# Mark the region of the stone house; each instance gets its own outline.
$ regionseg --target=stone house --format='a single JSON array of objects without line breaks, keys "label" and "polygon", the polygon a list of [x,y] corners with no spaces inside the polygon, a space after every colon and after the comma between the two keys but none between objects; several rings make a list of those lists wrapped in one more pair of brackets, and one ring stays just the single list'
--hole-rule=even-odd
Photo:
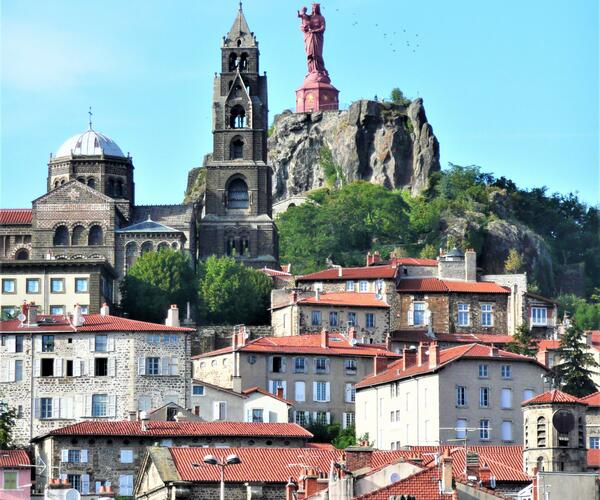
[{"label": "stone house", "polygon": [[585,431],[586,435],[588,452],[588,464],[594,464],[596,468],[600,468],[600,392],[597,392],[585,397],[579,399],[580,401],[587,404],[586,413],[586,427]]},{"label": "stone house", "polygon": [[194,415],[198,416],[204,421],[264,422],[284,423],[289,422],[291,410],[293,403],[283,398],[281,394],[272,394],[261,388],[257,387],[249,388],[238,392],[203,381],[194,379],[191,385],[190,406]]},{"label": "stone house", "polygon": [[325,424],[335,421],[342,424],[343,428],[354,424],[354,384],[373,372],[374,364],[398,358],[397,354],[390,352],[381,346],[356,343],[354,338],[345,337],[340,333],[322,333],[284,337],[265,337],[248,341],[243,334],[233,335],[232,346],[193,357],[193,378],[241,392],[241,387],[259,387],[277,395],[279,389],[282,397],[294,403],[294,422],[304,426],[314,421]]},{"label": "stone house", "polygon": [[101,487],[110,483],[118,496],[132,496],[136,478],[147,448],[151,446],[182,446],[205,449],[208,445],[220,448],[245,447],[251,450],[256,447],[302,448],[313,435],[296,424],[277,423],[192,422],[152,421],[145,419],[134,421],[86,421],[53,430],[32,440],[36,458],[47,464],[47,469],[38,473],[35,490],[41,491],[51,478],[65,479],[84,496],[98,494]]},{"label": "stone house", "polygon": [[320,290],[304,292],[294,291],[281,293],[273,289],[272,295],[271,322],[274,336],[287,336],[318,332],[324,328],[330,331],[347,331],[353,327],[356,337],[363,343],[384,342],[389,332],[389,311],[390,307],[385,300],[385,295],[374,293],[336,292],[325,292]]},{"label": "stone house", "polygon": [[23,323],[19,319],[0,322],[0,391],[3,403],[18,410],[15,434],[17,444],[27,444],[31,438],[78,421],[93,418],[116,420],[128,418],[131,412],[150,409],[172,401],[187,406],[191,376],[190,369],[190,328],[180,328],[177,309],[173,309],[167,326],[110,316],[105,308],[102,314],[83,315],[77,307],[73,316],[59,316],[37,315],[36,306],[28,306]]},{"label": "stone house", "polygon": [[421,344],[415,349],[405,349],[401,360],[395,361],[362,380],[356,386],[356,435],[368,433],[375,446],[381,449],[391,449],[413,445],[430,445],[450,443],[457,440],[466,440],[466,444],[510,444],[522,442],[522,418],[519,403],[543,391],[543,377],[548,370],[534,359],[489,346],[470,344],[440,350],[436,342],[429,344]]},{"label": "stone house", "polygon": [[32,474],[29,457],[26,451],[21,449],[16,449],[4,450],[0,449],[0,499],[5,500],[21,500],[30,499],[31,493]]}]

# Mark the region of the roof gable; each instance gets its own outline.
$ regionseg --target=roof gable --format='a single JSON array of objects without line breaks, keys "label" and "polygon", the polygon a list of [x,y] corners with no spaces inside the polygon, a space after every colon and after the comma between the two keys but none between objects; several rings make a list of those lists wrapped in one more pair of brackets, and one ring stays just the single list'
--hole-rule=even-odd
[{"label": "roof gable", "polygon": [[88,186],[85,184],[76,180],[72,180],[35,199],[32,203],[34,207],[39,204],[65,204],[65,196],[74,203],[116,203],[113,199],[97,190]]},{"label": "roof gable", "polygon": [[183,231],[173,228],[152,220],[149,215],[147,220],[116,230],[115,232],[120,233],[179,233]]}]

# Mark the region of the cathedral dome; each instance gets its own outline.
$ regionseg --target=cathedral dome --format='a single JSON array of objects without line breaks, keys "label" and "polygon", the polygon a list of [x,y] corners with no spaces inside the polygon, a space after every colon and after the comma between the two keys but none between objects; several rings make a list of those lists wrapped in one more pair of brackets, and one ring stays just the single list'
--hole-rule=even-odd
[{"label": "cathedral dome", "polygon": [[55,157],[67,157],[72,155],[85,156],[92,156],[107,155],[121,157],[125,157],[122,151],[116,143],[110,138],[96,131],[89,129],[82,133],[73,136],[65,141],[58,150]]}]

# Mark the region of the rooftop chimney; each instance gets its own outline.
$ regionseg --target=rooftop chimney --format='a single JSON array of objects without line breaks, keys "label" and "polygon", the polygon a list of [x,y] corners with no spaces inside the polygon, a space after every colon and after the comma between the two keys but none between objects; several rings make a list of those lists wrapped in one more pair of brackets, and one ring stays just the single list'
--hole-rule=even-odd
[{"label": "rooftop chimney", "polygon": [[358,444],[360,445],[347,447],[344,452],[345,456],[345,465],[348,470],[353,471],[367,467],[372,467],[372,461],[373,449],[367,444]]},{"label": "rooftop chimney", "polygon": [[284,397],[284,388],[282,387],[277,387],[276,390],[276,397],[283,399]]},{"label": "rooftop chimney", "polygon": [[499,355],[499,351],[497,347],[492,344],[490,347],[490,357],[496,357]]},{"label": "rooftop chimney", "polygon": [[321,334],[321,340],[320,344],[322,348],[328,348],[328,333],[326,329],[324,327],[321,331],[320,336]]},{"label": "rooftop chimney", "polygon": [[338,266],[338,277],[342,277],[343,275],[343,270],[342,266]]},{"label": "rooftop chimney", "polygon": [[148,423],[149,419],[147,414],[145,411],[141,411],[139,417],[140,415],[140,427],[142,432],[147,432],[148,428]]},{"label": "rooftop chimney", "polygon": [[74,308],[73,316],[72,318],[72,322],[73,326],[78,327],[82,326],[85,320],[84,319],[82,313],[80,304],[76,304]]},{"label": "rooftop chimney", "polygon": [[180,325],[179,314],[179,310],[177,304],[172,304],[169,309],[167,315],[167,317],[165,323],[166,326],[175,327],[179,327]]},{"label": "rooftop chimney", "polygon": [[110,315],[110,310],[108,305],[105,301],[102,306],[100,310],[101,317],[102,316],[106,316]]},{"label": "rooftop chimney", "polygon": [[430,344],[421,342],[418,347],[417,354],[417,364],[419,367],[426,363],[427,359],[427,352]]},{"label": "rooftop chimney", "polygon": [[416,360],[417,354],[415,350],[411,349],[405,347],[404,349],[403,347],[403,370],[405,370],[412,366],[416,363]]},{"label": "rooftop chimney", "polygon": [[465,252],[465,280],[468,281],[472,281],[472,282],[476,281],[476,254],[475,250],[471,249],[467,249]]},{"label": "rooftop chimney", "polygon": [[33,302],[31,302],[27,307],[27,324],[30,326],[36,326],[37,324],[37,305]]},{"label": "rooftop chimney", "polygon": [[350,326],[348,329],[347,334],[348,341],[353,345],[354,345],[354,341],[356,340],[356,330],[354,326]]},{"label": "rooftop chimney", "polygon": [[447,449],[441,459],[441,494],[451,494],[453,491],[452,482],[453,484],[453,476],[452,469],[453,459],[449,453]]},{"label": "rooftop chimney", "polygon": [[440,351],[438,343],[434,341],[429,344],[429,369],[433,369],[437,367],[440,361]]},{"label": "rooftop chimney", "polygon": [[318,287],[315,291],[315,298],[318,303],[320,301],[320,297],[321,291]]},{"label": "rooftop chimney", "polygon": [[384,371],[388,367],[389,363],[389,358],[376,355],[375,355],[373,359],[374,364],[373,365],[373,375],[376,375]]}]

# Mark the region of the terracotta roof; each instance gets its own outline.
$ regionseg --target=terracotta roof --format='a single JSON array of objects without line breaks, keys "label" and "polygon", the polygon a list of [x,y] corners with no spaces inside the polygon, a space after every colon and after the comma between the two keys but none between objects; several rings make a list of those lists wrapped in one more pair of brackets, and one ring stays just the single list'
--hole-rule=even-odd
[{"label": "terracotta roof", "polygon": [[203,457],[210,454],[221,460],[231,454],[235,454],[241,459],[241,463],[228,466],[225,475],[225,482],[250,482],[287,483],[290,477],[298,478],[302,472],[301,464],[311,465],[323,473],[329,473],[332,460],[338,460],[341,454],[341,450],[306,448],[265,448],[255,447],[233,448],[203,448],[191,447],[187,448],[170,448],[171,455],[181,479],[185,481],[206,482],[220,482],[220,472],[218,467],[203,464]]},{"label": "terracotta roof", "polygon": [[391,332],[391,340],[399,342],[416,342],[414,343],[436,341],[444,343],[458,343],[456,344],[467,343],[494,344],[507,344],[513,341],[513,337],[509,335],[478,333],[434,333],[435,337],[429,336],[426,330],[396,330]]},{"label": "terracotta roof", "polygon": [[0,450],[0,468],[14,467],[18,467],[20,465],[30,465],[30,460],[28,455],[25,450],[18,449],[8,450]]},{"label": "terracotta roof", "polygon": [[402,361],[398,360],[389,365],[387,369],[379,374],[370,376],[365,378],[356,385],[356,388],[362,388],[382,384],[393,381],[424,374],[436,371],[453,362],[464,359],[510,360],[514,361],[534,363],[545,369],[545,367],[536,360],[532,358],[499,349],[497,349],[497,354],[493,356],[491,354],[493,347],[486,345],[471,343],[473,344],[461,345],[440,350],[439,359],[437,366],[433,368],[429,368],[428,360],[420,366],[415,363],[411,365],[405,370],[402,369]]},{"label": "terracotta roof", "polygon": [[[273,353],[308,354],[335,356],[367,356],[372,357],[377,355],[397,358],[399,355],[379,346],[373,345],[351,345],[345,337],[338,333],[328,333],[328,347],[321,347],[321,334],[311,334],[281,337],[262,337],[251,341],[237,350],[243,352]],[[207,358],[232,352],[232,346],[194,356],[193,359]]]},{"label": "terracotta roof", "polygon": [[306,443],[305,447],[308,448],[316,449],[329,450],[336,450],[335,446],[334,446],[330,443],[316,443],[308,442],[310,443]]},{"label": "terracotta roof", "polygon": [[382,265],[380,266],[348,267],[346,268],[331,268],[302,276],[297,277],[297,281],[347,280],[358,279],[375,279],[379,278],[386,279],[393,279],[396,275],[398,268],[393,265]]},{"label": "terracotta roof", "polygon": [[30,225],[32,222],[32,209],[0,209],[0,224],[5,225]]},{"label": "terracotta roof", "polygon": [[580,398],[580,401],[585,403],[590,407],[600,407],[600,391],[598,391],[587,396]]},{"label": "terracotta roof", "polygon": [[207,422],[185,421],[181,422],[167,421],[147,421],[147,430],[141,430],[141,421],[84,421],[75,424],[53,430],[43,436],[34,439],[38,440],[46,436],[66,435],[71,436],[93,435],[100,436],[154,436],[161,437],[182,436],[263,437],[284,437],[310,439],[314,436],[302,427],[294,423],[257,423],[235,422]]},{"label": "terracotta roof", "polygon": [[568,403],[581,404],[587,405],[587,402],[585,402],[581,399],[556,389],[554,389],[533,397],[523,402],[520,406],[524,406],[534,404]]},{"label": "terracotta roof", "polygon": [[283,271],[272,269],[266,267],[262,267],[264,268],[260,269],[262,272],[270,276],[281,277],[294,277],[291,273]]},{"label": "terracotta roof", "polygon": [[599,468],[600,468],[600,449],[588,449],[587,454],[587,463],[588,467]]},{"label": "terracotta roof", "polygon": [[[552,339],[542,339],[538,342],[538,346],[540,351],[549,350],[554,350],[559,349],[560,345],[560,340]],[[591,347],[596,350],[600,351],[600,330],[591,330],[585,333],[591,334]]]},{"label": "terracotta roof", "polygon": [[416,258],[408,257],[397,258],[393,259],[393,262],[398,265],[407,266],[414,266],[433,267],[437,267],[439,262],[435,259]]},{"label": "terracotta roof", "polygon": [[376,298],[376,294],[372,293],[348,292],[327,293],[321,292],[318,301],[315,295],[298,300],[298,304],[323,305],[361,307],[370,307],[389,308],[390,306],[384,300]]},{"label": "terracotta roof", "polygon": [[447,498],[447,495],[441,495],[438,482],[440,478],[439,468],[436,466],[431,466],[415,473],[399,481],[361,496],[353,497],[357,500],[366,499],[375,500],[387,500],[395,495],[411,495],[418,499],[424,499],[431,500]]},{"label": "terracotta roof", "polygon": [[[84,316],[85,322],[82,326],[78,327],[73,326],[63,315],[38,315],[38,326],[26,326],[21,327],[19,320],[14,319],[0,322],[0,332],[46,332],[50,331],[57,332],[129,332],[137,331],[144,332],[152,331],[167,332],[191,332],[195,329],[180,327],[172,327],[161,324],[146,322],[108,315],[104,316],[98,314],[89,314]],[[44,324],[44,320],[49,322]]]},{"label": "terracotta roof", "polygon": [[405,278],[399,281],[397,288],[397,292],[417,292],[440,293],[471,293],[494,294],[510,294],[509,290],[493,282],[478,282],[462,281],[444,280],[436,278]]},{"label": "terracotta roof", "polygon": [[293,406],[293,402],[284,398],[271,393],[262,388],[257,386],[242,390],[242,394],[246,395],[246,396],[251,394],[258,393],[270,397],[285,403],[288,405]]}]

